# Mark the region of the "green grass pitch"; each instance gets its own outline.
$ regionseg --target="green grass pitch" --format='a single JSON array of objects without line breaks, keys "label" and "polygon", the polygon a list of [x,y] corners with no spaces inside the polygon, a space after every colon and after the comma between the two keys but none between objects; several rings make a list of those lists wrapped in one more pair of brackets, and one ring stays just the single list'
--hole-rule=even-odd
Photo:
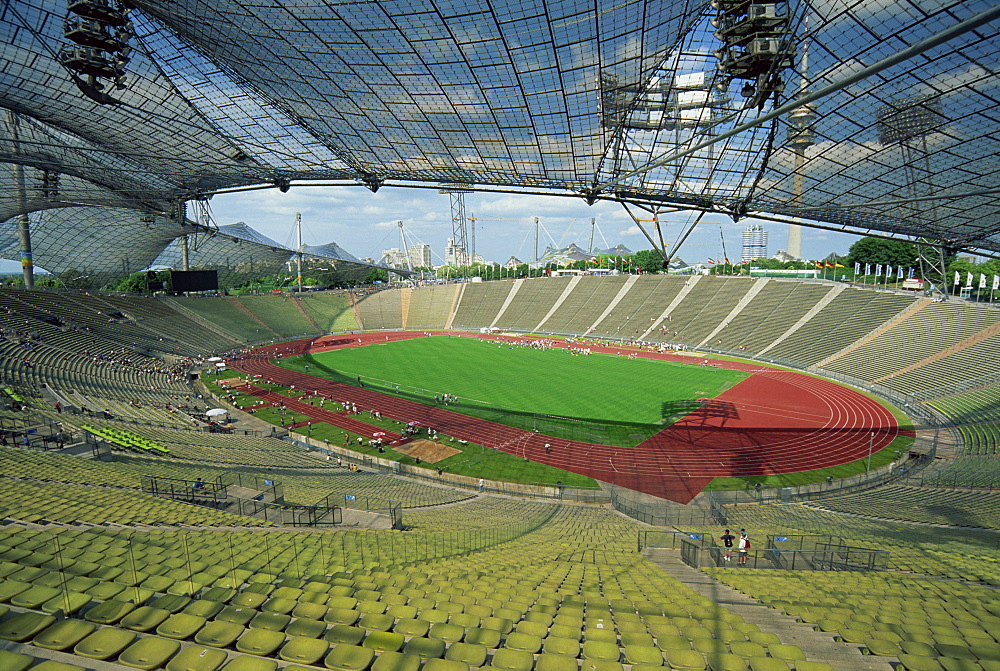
[{"label": "green grass pitch", "polygon": [[621,446],[635,445],[691,410],[697,398],[713,398],[749,376],[745,373],[708,366],[599,354],[578,357],[563,349],[537,349],[462,337],[434,336],[310,354],[276,361],[281,366],[314,375],[356,385],[359,374],[367,388],[432,405],[434,395],[450,394],[458,398],[449,410],[555,436]]}]

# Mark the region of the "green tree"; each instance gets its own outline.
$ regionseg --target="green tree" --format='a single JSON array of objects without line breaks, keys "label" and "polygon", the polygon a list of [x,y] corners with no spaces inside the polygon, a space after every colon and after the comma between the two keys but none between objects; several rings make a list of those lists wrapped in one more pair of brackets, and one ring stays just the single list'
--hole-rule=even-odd
[{"label": "green tree", "polygon": [[636,267],[641,267],[643,273],[658,273],[663,270],[663,258],[657,250],[640,250],[634,254],[634,263]]},{"label": "green tree", "polygon": [[372,283],[378,281],[384,282],[388,280],[388,273],[386,270],[379,268],[371,268],[364,279],[364,283]]},{"label": "green tree", "polygon": [[917,247],[912,243],[904,240],[892,240],[874,237],[864,237],[857,241],[850,247],[845,265],[852,266],[856,263],[876,265],[878,264],[889,265],[896,267],[914,267],[918,257]]},{"label": "green tree", "polygon": [[119,279],[113,286],[113,291],[132,293],[145,293],[147,288],[147,280],[145,271],[140,271],[128,275]]}]

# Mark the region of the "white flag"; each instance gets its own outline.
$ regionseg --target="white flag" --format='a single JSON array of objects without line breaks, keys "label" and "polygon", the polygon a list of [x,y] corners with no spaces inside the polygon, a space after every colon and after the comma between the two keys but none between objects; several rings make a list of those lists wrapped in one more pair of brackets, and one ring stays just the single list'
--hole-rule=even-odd
[{"label": "white flag", "polygon": [[884,264],[877,264],[876,267],[875,277],[879,277],[882,275],[883,265]]},{"label": "white flag", "polygon": [[981,289],[985,289],[987,285],[986,275],[981,273],[980,276],[979,287],[977,288]]},{"label": "white flag", "polygon": [[971,271],[967,271],[967,275],[966,286],[971,287],[973,283],[973,275]]},{"label": "white flag", "polygon": [[904,267],[901,266],[897,267],[897,279],[902,280],[903,278],[903,268]]},{"label": "white flag", "polygon": [[871,264],[867,263],[865,265],[865,276],[867,276],[871,274]]},{"label": "white flag", "polygon": [[994,275],[993,278],[992,287],[993,291],[1000,290],[1000,275]]},{"label": "white flag", "polygon": [[959,271],[955,271],[954,281],[954,285],[957,286],[960,284],[960,275]]}]

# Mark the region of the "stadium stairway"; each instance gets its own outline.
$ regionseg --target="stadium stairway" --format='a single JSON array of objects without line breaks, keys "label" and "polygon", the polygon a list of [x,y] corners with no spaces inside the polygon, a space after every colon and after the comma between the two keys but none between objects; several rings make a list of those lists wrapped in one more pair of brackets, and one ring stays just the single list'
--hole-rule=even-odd
[{"label": "stadium stairway", "polygon": [[683,563],[680,558],[680,550],[660,548],[645,548],[642,554],[668,575],[678,580],[732,613],[742,616],[747,624],[756,624],[761,631],[778,635],[783,643],[798,646],[810,661],[825,662],[838,671],[890,671],[898,662],[895,658],[861,654],[861,646],[835,641],[831,634],[815,630],[811,624],[801,622],[742,593]]}]

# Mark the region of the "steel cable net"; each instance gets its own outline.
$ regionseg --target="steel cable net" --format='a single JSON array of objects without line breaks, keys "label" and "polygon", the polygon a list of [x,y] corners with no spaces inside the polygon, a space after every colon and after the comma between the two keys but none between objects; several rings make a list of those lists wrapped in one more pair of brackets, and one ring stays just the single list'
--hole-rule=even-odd
[{"label": "steel cable net", "polygon": [[[708,21],[716,12],[705,2],[530,0],[517,1],[213,0],[132,0],[135,44],[120,105],[98,105],[80,93],[57,57],[67,8],[61,0],[9,0],[0,10],[0,104],[9,111],[0,160],[60,174],[74,189],[37,196],[26,185],[0,197],[0,216],[84,202],[166,213],[171,202],[241,185],[321,179],[361,183],[451,182],[521,190],[537,189],[747,214],[764,213],[838,228],[934,238],[955,246],[1000,251],[995,113],[998,95],[996,22],[983,24],[814,102],[811,144],[790,141],[788,116],[725,137],[725,133],[811,90],[816,90],[993,8],[988,1],[935,0],[931,2],[828,0],[780,3],[797,55],[775,97],[747,106],[739,80],[720,86],[713,52],[721,45]],[[894,130],[915,103],[929,110],[916,129]]]},{"label": "steel cable net", "polygon": [[[189,268],[193,270],[216,270],[223,286],[236,285],[248,280],[289,272],[289,264],[294,260],[295,252],[241,223],[209,229],[186,222],[183,226],[174,221],[125,208],[71,206],[33,212],[27,215],[33,234],[33,257],[35,265],[52,273],[66,286],[72,288],[100,288],[126,275],[149,267],[183,269],[183,239],[187,239]],[[361,281],[374,266],[347,253],[334,242],[304,249],[307,259],[319,262],[335,271],[340,281]],[[0,258],[15,260],[21,258],[16,219],[0,225]]]}]

